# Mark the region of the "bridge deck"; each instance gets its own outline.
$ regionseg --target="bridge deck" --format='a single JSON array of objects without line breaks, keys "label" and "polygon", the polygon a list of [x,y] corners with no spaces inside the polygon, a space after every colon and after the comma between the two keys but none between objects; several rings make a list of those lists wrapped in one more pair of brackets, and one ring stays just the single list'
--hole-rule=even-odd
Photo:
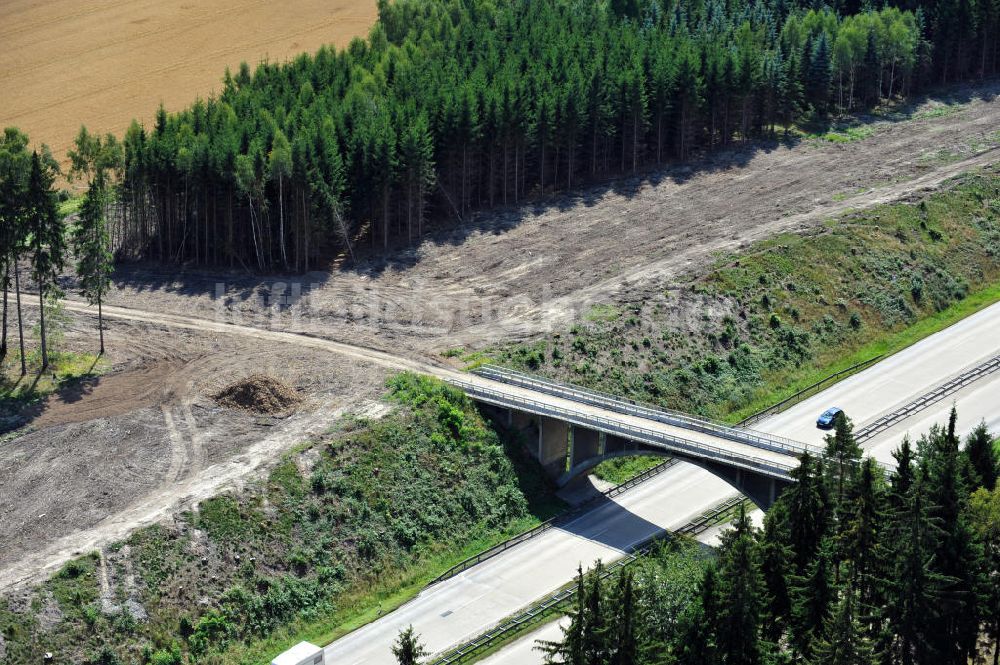
[{"label": "bridge deck", "polygon": [[467,375],[460,378],[449,379],[449,383],[463,390],[476,401],[557,419],[578,426],[588,428],[642,443],[691,460],[725,465],[749,470],[777,478],[788,479],[788,472],[798,465],[797,451],[787,450],[781,451],[767,449],[706,431],[700,431],[617,411],[594,404],[589,404],[520,386],[508,384],[473,375]]},{"label": "bridge deck", "polygon": [[607,408],[612,411],[678,426],[684,429],[705,432],[754,446],[798,456],[807,451],[815,455],[823,454],[823,450],[788,438],[746,428],[735,427],[719,422],[628,400],[609,394],[526,374],[498,366],[486,365],[474,370],[474,373],[485,378],[586,404]]}]

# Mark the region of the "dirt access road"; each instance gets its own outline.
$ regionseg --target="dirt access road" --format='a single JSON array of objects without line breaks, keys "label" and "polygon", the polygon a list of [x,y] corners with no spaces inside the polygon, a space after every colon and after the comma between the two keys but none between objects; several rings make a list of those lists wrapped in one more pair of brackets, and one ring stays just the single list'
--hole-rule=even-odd
[{"label": "dirt access road", "polygon": [[[53,397],[29,413],[27,424],[0,444],[0,591],[42,578],[70,558],[126,536],[136,527],[162,520],[228,487],[239,487],[247,476],[277,461],[281,452],[324,433],[346,413],[377,415],[385,408],[379,403],[385,367],[358,356],[349,356],[306,345],[282,344],[256,334],[221,334],[211,327],[177,326],[139,317],[115,318],[111,307],[106,335],[114,366],[110,373]],[[210,396],[230,382],[258,372],[280,377],[307,399],[290,417],[263,416],[219,407]],[[90,312],[75,318],[66,334],[68,347],[77,351],[94,347],[94,319]]]},{"label": "dirt access road", "polygon": [[[427,368],[438,350],[461,344],[482,346],[565,325],[588,303],[644,297],[713,260],[713,254],[784,229],[808,227],[847,209],[905,197],[971,168],[996,161],[1000,109],[995,84],[918,104],[903,121],[875,123],[868,138],[842,145],[812,140],[720,154],[689,169],[673,169],[643,180],[626,181],[479,217],[386,259],[331,273],[261,279],[231,274],[131,267],[120,270],[108,309],[114,372],[89,389],[51,401],[22,434],[0,445],[0,538],[7,546],[0,558],[0,585],[44,573],[60,562],[234,484],[291,445],[328,426],[344,410],[370,409],[387,367]],[[266,421],[215,407],[206,397],[220,382],[257,371],[275,374],[311,398],[301,412],[284,421]],[[76,346],[93,345],[93,317],[78,312],[67,338]],[[279,335],[285,331],[303,333],[292,340]],[[135,395],[122,407],[121,395]],[[160,390],[139,389],[155,382]]]},{"label": "dirt access road", "polygon": [[4,0],[0,6],[0,128],[17,125],[39,143],[47,142],[61,160],[82,123],[92,131],[122,133],[134,117],[149,124],[160,102],[170,111],[180,110],[198,96],[205,98],[220,88],[226,66],[235,71],[242,60],[253,66],[264,59],[279,62],[329,43],[344,47],[352,37],[364,36],[378,17],[375,0],[295,0],[280,3],[255,0]]},{"label": "dirt access road", "polygon": [[[1000,160],[1000,102],[996,98],[1000,83],[962,89],[917,103],[893,120],[871,119],[868,137],[843,144],[817,139],[750,146],[716,154],[702,162],[589,189],[577,195],[555,196],[529,205],[481,215],[384,260],[372,260],[334,272],[262,279],[231,274],[124,269],[112,302],[148,310],[185,313],[276,329],[295,330],[383,349],[422,352],[458,346],[482,347],[504,339],[529,338],[554,327],[566,327],[593,303],[631,301],[665,289],[712,260],[715,255],[784,230],[809,228],[838,213],[908,197],[964,171]],[[289,296],[291,284],[299,284],[308,297],[288,307],[274,304]]]}]

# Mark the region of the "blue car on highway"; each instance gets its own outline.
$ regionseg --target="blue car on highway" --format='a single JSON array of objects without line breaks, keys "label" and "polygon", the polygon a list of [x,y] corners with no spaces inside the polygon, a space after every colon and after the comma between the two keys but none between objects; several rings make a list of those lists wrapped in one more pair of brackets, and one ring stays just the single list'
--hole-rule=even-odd
[{"label": "blue car on highway", "polygon": [[842,414],[842,409],[836,407],[832,407],[825,411],[817,420],[817,427],[821,429],[831,429],[834,425],[837,415]]}]

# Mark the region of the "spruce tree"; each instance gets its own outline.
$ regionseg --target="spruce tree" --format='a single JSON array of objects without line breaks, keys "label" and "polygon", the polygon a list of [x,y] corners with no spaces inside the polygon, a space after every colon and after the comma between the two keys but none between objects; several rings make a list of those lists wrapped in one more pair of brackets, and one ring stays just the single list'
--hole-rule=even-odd
[{"label": "spruce tree", "polygon": [[799,467],[789,472],[794,482],[785,492],[781,500],[785,502],[788,508],[788,525],[790,541],[796,573],[802,575],[818,550],[821,542],[827,533],[829,520],[828,511],[828,501],[820,468],[816,466],[812,456],[806,453],[801,458]]},{"label": "spruce tree", "polygon": [[852,496],[851,513],[843,515],[846,523],[842,538],[842,552],[850,562],[851,585],[858,591],[861,614],[873,614],[882,603],[878,602],[879,580],[884,578],[882,540],[881,529],[887,518],[885,507],[886,501],[882,485],[881,471],[874,459],[868,457],[862,465]]},{"label": "spruce tree", "polygon": [[[679,633],[680,637],[676,649],[677,657],[676,662],[686,665],[714,665],[718,664],[718,633],[720,613],[720,604],[717,572],[714,564],[709,564],[706,568],[699,586],[699,595],[697,601],[692,603],[683,616]],[[661,650],[655,656],[661,656]]]},{"label": "spruce tree", "polygon": [[1000,468],[1000,461],[993,443],[992,437],[984,422],[979,424],[967,438],[966,445],[964,452],[968,459],[971,467],[975,474],[975,478],[970,478],[969,489],[981,486],[990,491],[995,488]]},{"label": "spruce tree", "polygon": [[36,283],[39,293],[40,318],[39,323],[42,365],[43,370],[49,366],[49,357],[46,334],[45,313],[46,299],[57,298],[62,294],[56,281],[64,263],[65,253],[65,242],[62,224],[58,214],[53,186],[55,163],[48,158],[44,160],[36,151],[32,155],[27,198],[26,222],[31,235],[30,241],[32,276]]},{"label": "spruce tree", "polygon": [[824,636],[824,628],[830,615],[830,611],[835,595],[830,562],[829,543],[825,542],[810,565],[805,576],[795,577],[792,592],[792,633],[791,640],[797,654],[801,659],[809,660],[813,655],[814,648]]},{"label": "spruce tree", "polygon": [[915,480],[914,452],[908,434],[903,440],[899,448],[891,453],[896,461],[896,472],[890,477],[890,487],[889,496],[892,509],[900,512],[906,505],[909,492]]},{"label": "spruce tree", "polygon": [[943,598],[943,615],[941,624],[934,633],[937,650],[947,663],[965,664],[974,652],[980,621],[977,598],[982,588],[980,573],[982,553],[974,538],[965,514],[968,492],[961,476],[961,460],[955,426],[957,415],[953,407],[947,431],[932,430],[927,443],[929,475],[927,479],[928,498],[932,505],[931,513],[938,521],[940,530],[935,549],[934,566],[941,575],[953,580]]},{"label": "spruce tree", "polygon": [[969,521],[983,547],[983,571],[987,582],[982,601],[984,624],[984,634],[991,640],[993,653],[993,665],[1000,663],[1000,487],[995,487],[991,492],[981,487],[971,497],[968,510]]},{"label": "spruce tree", "polygon": [[428,655],[411,625],[402,631],[400,633],[395,643],[392,647],[392,652],[397,661],[398,665],[419,665],[423,657]]},{"label": "spruce tree", "polygon": [[719,654],[722,662],[728,665],[757,665],[762,662],[764,650],[761,640],[761,628],[765,587],[760,569],[759,552],[750,521],[742,504],[732,533],[726,535],[720,550],[720,570],[721,604],[717,635]]},{"label": "spruce tree", "polygon": [[610,665],[639,665],[639,642],[636,612],[636,597],[634,585],[634,577],[629,570],[620,574],[618,588],[616,596],[616,623],[613,637],[610,644],[612,653],[610,660]]},{"label": "spruce tree", "polygon": [[835,493],[834,510],[839,520],[841,507],[844,502],[846,489],[852,482],[862,455],[862,450],[856,442],[853,432],[853,422],[841,411],[834,419],[834,433],[825,437],[826,447],[825,454],[829,462],[828,472],[831,478],[831,485]]},{"label": "spruce tree", "polygon": [[872,665],[875,661],[874,649],[870,640],[864,636],[858,617],[856,592],[849,586],[841,595],[823,631],[825,637],[816,644],[813,657],[809,661],[810,665]]},{"label": "spruce tree", "polygon": [[793,554],[789,542],[787,507],[784,501],[778,500],[764,517],[764,526],[760,541],[761,561],[761,569],[767,592],[767,600],[765,604],[764,635],[769,641],[778,643],[787,625],[791,612],[791,601],[788,580],[793,564]]},{"label": "spruce tree", "polygon": [[825,31],[821,31],[813,43],[809,56],[809,64],[806,83],[808,99],[815,112],[820,115],[825,115],[828,110],[832,79],[832,58],[827,36]]},{"label": "spruce tree", "polygon": [[941,662],[944,655],[940,652],[935,634],[940,628],[941,602],[945,595],[944,588],[955,581],[939,573],[933,566],[936,543],[942,535],[928,509],[926,496],[927,488],[924,479],[918,475],[906,498],[906,506],[894,517],[899,527],[899,538],[891,543],[893,551],[893,569],[887,579],[886,600],[886,613],[893,637],[889,649],[892,661],[904,665],[933,665]]},{"label": "spruce tree", "polygon": [[77,262],[76,271],[79,278],[80,291],[90,304],[96,304],[98,308],[98,323],[100,346],[100,354],[105,354],[102,305],[103,299],[109,288],[112,263],[105,212],[107,192],[104,172],[98,172],[92,181],[79,212],[77,223],[73,230],[73,246]]}]

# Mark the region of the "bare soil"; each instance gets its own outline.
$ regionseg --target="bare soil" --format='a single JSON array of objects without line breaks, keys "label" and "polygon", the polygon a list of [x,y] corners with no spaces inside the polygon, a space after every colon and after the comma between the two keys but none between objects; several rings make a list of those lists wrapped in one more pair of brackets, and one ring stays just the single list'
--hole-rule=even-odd
[{"label": "bare soil", "polygon": [[0,127],[15,125],[28,133],[36,143],[47,142],[61,159],[82,123],[95,132],[121,134],[134,117],[149,124],[160,102],[173,112],[187,105],[197,96],[205,98],[222,87],[222,74],[227,65],[235,72],[242,60],[254,67],[260,61],[280,62],[329,43],[344,47],[352,37],[365,35],[378,16],[375,0],[295,0],[280,3],[258,0],[3,0],[0,9]]},{"label": "bare soil", "polygon": [[703,161],[593,187],[576,194],[545,197],[524,206],[476,216],[461,226],[433,235],[416,247],[401,249],[387,259],[372,259],[328,273],[250,279],[241,273],[165,272],[146,266],[122,269],[113,301],[120,305],[154,311],[188,313],[234,324],[302,332],[386,350],[424,353],[459,346],[478,348],[507,339],[525,339],[557,327],[568,327],[594,304],[634,300],[677,283],[719,255],[778,232],[808,228],[838,214],[912,196],[958,174],[1000,159],[1000,82],[976,88],[964,88],[914,105],[890,119],[870,118],[874,133],[863,140],[839,144],[813,138],[748,145],[715,154]]},{"label": "bare soil", "polygon": [[[255,338],[228,337],[169,329],[159,325],[108,320],[106,334],[115,372],[90,381],[86,392],[74,388],[52,397],[21,433],[0,445],[0,589],[42,577],[70,558],[122,537],[138,526],[159,520],[227,487],[238,486],[246,475],[278,459],[282,451],[329,430],[344,413],[371,411],[382,390],[384,368],[352,358],[308,348],[266,344]],[[221,407],[209,396],[256,371],[281,377],[288,390],[307,396],[295,413],[282,418]],[[93,319],[83,315],[67,334],[67,345],[78,348],[94,345]]]},{"label": "bare soil", "polygon": [[[909,111],[909,119],[878,121],[871,137],[844,145],[815,140],[747,146],[714,156],[691,167],[669,169],[482,215],[383,259],[303,276],[250,277],[244,274],[140,265],[122,267],[105,311],[113,373],[47,401],[26,428],[0,444],[0,587],[40,577],[72,556],[100,546],[240,482],[292,446],[330,427],[346,412],[378,413],[377,398],[387,371],[396,368],[422,369],[441,361],[438,351],[460,345],[477,348],[566,326],[594,303],[626,301],[666,290],[722,253],[778,231],[811,227],[836,214],[910,196],[962,172],[998,160],[996,133],[1000,125],[998,83],[923,102]],[[220,407],[210,396],[255,372],[278,378],[306,399],[293,415],[284,419]],[[94,344],[94,310],[71,301],[66,308],[75,318],[66,343],[80,347]],[[940,114],[942,103],[959,104]]]},{"label": "bare soil", "polygon": [[296,391],[280,380],[263,374],[254,374],[246,378],[239,380],[227,386],[221,391],[212,396],[220,406],[261,414],[278,415],[288,414],[303,401]]}]

